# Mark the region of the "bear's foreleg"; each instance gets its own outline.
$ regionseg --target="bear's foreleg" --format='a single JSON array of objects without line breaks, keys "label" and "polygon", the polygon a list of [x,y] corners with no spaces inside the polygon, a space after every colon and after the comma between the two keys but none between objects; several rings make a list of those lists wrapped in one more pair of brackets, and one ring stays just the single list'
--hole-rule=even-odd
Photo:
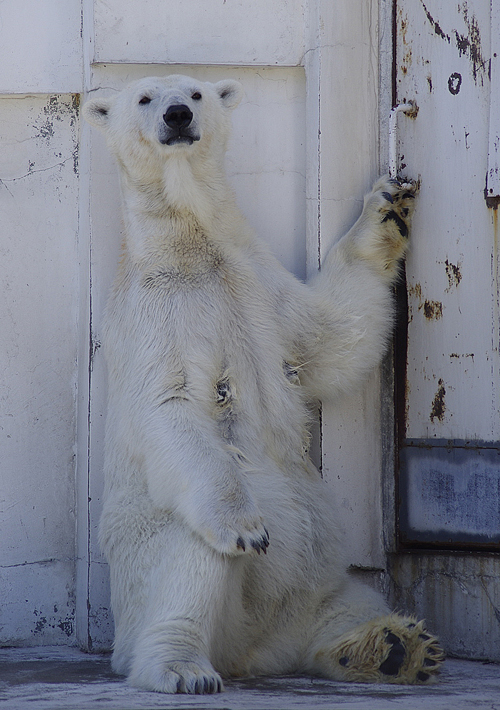
[{"label": "bear's foreleg", "polygon": [[209,545],[219,553],[233,555],[265,552],[269,544],[269,536],[257,506],[245,482],[245,472],[236,455],[226,448],[215,428],[215,423],[203,414],[201,405],[182,399],[165,401],[147,420],[148,424],[143,444],[144,460],[149,495],[155,507],[169,511],[180,518]]},{"label": "bear's foreleg", "polygon": [[375,185],[372,191],[365,199],[363,212],[352,228],[327,254],[319,273],[311,283],[311,291],[314,301],[314,311],[303,318],[300,329],[304,336],[303,356],[305,364],[301,369],[301,381],[310,396],[324,399],[357,389],[362,378],[378,364],[385,350],[393,327],[394,313],[391,287],[398,275],[400,261],[407,251],[410,220],[414,204],[415,186],[401,183],[383,177]]}]

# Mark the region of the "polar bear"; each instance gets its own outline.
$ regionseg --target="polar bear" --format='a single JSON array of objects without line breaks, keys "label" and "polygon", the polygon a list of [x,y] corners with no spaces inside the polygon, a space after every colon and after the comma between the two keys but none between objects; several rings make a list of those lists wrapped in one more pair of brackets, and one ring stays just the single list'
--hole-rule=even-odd
[{"label": "polar bear", "polygon": [[414,187],[384,178],[375,184],[354,227],[330,250],[316,279],[306,285],[286,271],[255,236],[238,209],[223,168],[231,112],[241,100],[242,86],[232,79],[207,84],[182,75],[141,79],[111,98],[93,98],[83,108],[87,120],[103,131],[120,169],[126,241],[107,309],[104,344],[109,376],[104,505],[100,527],[100,543],[110,565],[115,637],[112,666],[134,686],[160,692],[208,693],[222,691],[224,677],[300,672],[338,680],[420,683],[432,681],[444,657],[436,639],[415,619],[390,613],[382,596],[351,578],[346,570],[331,491],[307,456],[311,402],[351,391],[382,356],[393,324],[391,288],[406,250],[409,220],[414,200]]}]

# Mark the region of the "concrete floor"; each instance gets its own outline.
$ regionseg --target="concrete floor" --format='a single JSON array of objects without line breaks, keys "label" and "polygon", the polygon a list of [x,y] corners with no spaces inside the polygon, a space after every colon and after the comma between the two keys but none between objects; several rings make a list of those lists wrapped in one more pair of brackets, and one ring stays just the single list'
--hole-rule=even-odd
[{"label": "concrete floor", "polygon": [[140,691],[128,687],[125,681],[112,673],[108,656],[88,655],[74,649],[52,647],[29,649],[0,649],[0,710],[83,710],[87,709],[130,710],[152,710],[156,708],[194,710],[309,710],[313,709],[376,710],[467,710],[475,709],[500,710],[500,665],[458,660],[447,660],[437,684],[430,687],[407,687],[384,685],[347,684],[301,677],[257,678],[226,682],[226,690],[222,694],[205,696],[165,695]]}]

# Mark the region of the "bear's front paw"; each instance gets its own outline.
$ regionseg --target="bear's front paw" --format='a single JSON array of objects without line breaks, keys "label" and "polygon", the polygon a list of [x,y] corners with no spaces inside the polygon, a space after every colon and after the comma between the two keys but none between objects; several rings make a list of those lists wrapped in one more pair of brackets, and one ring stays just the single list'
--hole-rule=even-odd
[{"label": "bear's front paw", "polygon": [[211,498],[206,497],[202,505],[198,504],[195,509],[196,514],[193,518],[197,532],[202,535],[206,542],[219,553],[231,555],[252,554],[266,552],[270,542],[268,531],[264,525],[257,506],[248,494],[239,489],[237,496],[234,491],[219,493]]},{"label": "bear's front paw", "polygon": [[270,542],[268,530],[260,523],[253,526],[243,524],[239,525],[229,526],[219,532],[216,540],[214,535],[207,535],[207,541],[216,549],[223,554],[236,555],[255,553],[260,554],[262,551],[265,555]]},{"label": "bear's front paw", "polygon": [[269,534],[266,528],[262,526],[260,529],[256,529],[248,534],[238,536],[236,543],[237,548],[245,553],[248,547],[250,552],[253,548],[259,555],[261,551],[266,554],[269,543]]},{"label": "bear's front paw", "polygon": [[417,187],[415,183],[401,181],[385,177],[378,181],[366,199],[363,214],[360,220],[357,242],[360,255],[370,261],[387,280],[392,281],[398,273],[398,263],[404,256],[408,247],[408,238],[411,218],[414,206]]},{"label": "bear's front paw", "polygon": [[206,694],[219,693],[224,690],[222,680],[218,673],[207,662],[201,666],[194,662],[182,661],[170,661],[160,664],[154,663],[134,668],[129,678],[129,682],[132,686],[151,691],[173,694],[177,693],[194,694]]},{"label": "bear's front paw", "polygon": [[407,238],[409,233],[409,224],[413,210],[416,191],[416,184],[411,182],[403,182],[397,179],[387,178],[382,178],[375,186],[373,190],[374,197],[378,198],[378,210],[382,224],[395,227],[401,237]]}]

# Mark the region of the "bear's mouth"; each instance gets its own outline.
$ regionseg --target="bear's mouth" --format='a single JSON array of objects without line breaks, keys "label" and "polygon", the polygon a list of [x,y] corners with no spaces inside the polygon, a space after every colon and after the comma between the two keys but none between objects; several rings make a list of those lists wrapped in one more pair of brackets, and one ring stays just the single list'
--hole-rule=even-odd
[{"label": "bear's mouth", "polygon": [[160,140],[161,143],[169,146],[181,144],[192,145],[196,141],[200,140],[199,136],[186,133],[177,133],[179,134],[169,136],[161,139]]}]

